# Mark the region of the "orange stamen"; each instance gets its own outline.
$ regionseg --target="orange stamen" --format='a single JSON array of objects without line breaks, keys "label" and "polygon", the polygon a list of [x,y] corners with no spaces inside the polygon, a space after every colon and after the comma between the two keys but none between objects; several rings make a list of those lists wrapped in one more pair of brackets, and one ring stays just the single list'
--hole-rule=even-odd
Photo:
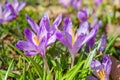
[{"label": "orange stamen", "polygon": [[74,45],[74,37],[75,39],[74,32],[74,28],[72,28],[72,45]]},{"label": "orange stamen", "polygon": [[33,38],[35,42],[36,45],[39,45],[40,43],[40,42],[35,35]]},{"label": "orange stamen", "polygon": [[102,69],[102,70],[98,72],[96,71],[98,76],[100,79],[104,79],[105,77],[104,69]]}]

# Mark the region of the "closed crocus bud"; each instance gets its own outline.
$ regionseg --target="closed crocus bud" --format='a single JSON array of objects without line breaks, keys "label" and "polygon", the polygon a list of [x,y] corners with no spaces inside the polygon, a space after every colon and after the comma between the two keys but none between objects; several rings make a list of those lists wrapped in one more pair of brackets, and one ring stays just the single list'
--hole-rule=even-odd
[{"label": "closed crocus bud", "polygon": [[100,51],[103,52],[106,46],[106,37],[104,33],[101,38],[101,42]]},{"label": "closed crocus bud", "polygon": [[88,8],[83,8],[85,9],[81,9],[78,13],[78,19],[82,21],[86,21],[87,20],[89,16],[89,12]]}]

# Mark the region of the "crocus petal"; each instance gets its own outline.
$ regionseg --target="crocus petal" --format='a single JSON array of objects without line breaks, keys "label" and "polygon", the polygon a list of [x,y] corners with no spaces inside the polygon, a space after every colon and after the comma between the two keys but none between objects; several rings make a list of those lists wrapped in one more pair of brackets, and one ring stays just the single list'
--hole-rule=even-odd
[{"label": "crocus petal", "polygon": [[30,42],[29,42],[21,40],[19,41],[14,45],[18,48],[18,49],[27,51],[31,50],[29,51],[35,50],[34,44],[33,46]]},{"label": "crocus petal", "polygon": [[93,70],[96,66],[97,67],[101,66],[101,63],[97,60],[93,60],[91,63],[91,67]]},{"label": "crocus petal", "polygon": [[52,29],[56,29],[54,30],[58,29],[58,27],[60,24],[62,20],[62,14],[59,14],[53,23],[52,28]]},{"label": "crocus petal", "polygon": [[14,0],[14,6],[13,4],[15,11],[19,5],[19,4],[18,0]]},{"label": "crocus petal", "polygon": [[31,29],[25,28],[24,31],[24,35],[25,35],[27,40],[32,43],[36,45],[36,43],[33,38],[37,36],[30,30]]},{"label": "crocus petal", "polygon": [[69,47],[72,47],[72,37],[69,33],[65,32],[65,37],[68,42],[70,45]]},{"label": "crocus petal", "polygon": [[97,60],[93,60],[91,63],[91,68],[93,72],[93,74],[99,78],[98,74],[96,73],[102,70],[103,68],[103,67],[99,61]]},{"label": "crocus petal", "polygon": [[84,40],[86,36],[84,34],[80,34],[82,35],[79,35],[75,42],[74,47],[77,48],[78,46],[79,50],[83,44],[82,43]]},{"label": "crocus petal", "polygon": [[93,38],[93,37],[96,33],[95,29],[92,29],[88,35],[87,35],[85,39],[82,43],[82,45],[89,41],[89,40]]},{"label": "crocus petal", "polygon": [[20,3],[16,11],[17,11],[17,13],[23,9],[23,8],[26,4],[26,2],[22,2],[24,3]]},{"label": "crocus petal", "polygon": [[[16,15],[15,11],[13,7],[10,3],[6,1],[5,4],[8,9],[9,11],[10,9],[11,14],[12,14]],[[8,11],[7,10],[7,12],[8,12]]]},{"label": "crocus petal", "polygon": [[27,56],[33,56],[37,54],[37,52],[25,52],[24,54]]},{"label": "crocus petal", "polygon": [[2,17],[2,5],[0,3],[0,20]]},{"label": "crocus petal", "polygon": [[78,35],[83,34],[88,34],[89,32],[89,27],[90,27],[88,22],[86,21],[84,22],[82,22],[80,26],[79,27],[79,28],[77,32],[78,32]]},{"label": "crocus petal", "polygon": [[101,42],[100,51],[104,51],[104,50],[106,46],[106,38],[105,34],[103,34],[101,40]]},{"label": "crocus petal", "polygon": [[47,13],[45,13],[42,18],[40,22],[39,26],[43,26],[44,25],[45,26],[47,31],[50,31],[50,24],[49,17]]},{"label": "crocus petal", "polygon": [[99,22],[96,22],[95,26],[94,24],[94,29],[97,31],[102,25],[102,21],[97,21]]},{"label": "crocus petal", "polygon": [[40,55],[43,56],[45,55],[47,46],[46,43],[47,45],[47,38],[45,37],[43,37],[40,44],[38,48],[39,52]]},{"label": "crocus petal", "polygon": [[94,35],[86,44],[86,52],[89,53],[91,47],[92,48],[94,46],[95,40],[96,35]]},{"label": "crocus petal", "polygon": [[71,30],[73,26],[72,27],[72,23],[71,18],[67,17],[65,17],[64,20],[64,31],[70,34],[71,36],[72,34],[72,30]]},{"label": "crocus petal", "polygon": [[110,74],[112,62],[109,55],[104,55],[103,58],[102,64],[107,75],[109,75]]},{"label": "crocus petal", "polygon": [[7,8],[3,11],[3,18],[6,18],[10,16],[11,15],[11,11]]},{"label": "crocus petal", "polygon": [[16,15],[12,15],[10,16],[9,16],[5,18],[4,19],[5,23],[7,21],[9,21],[16,18]]},{"label": "crocus petal", "polygon": [[65,38],[63,33],[61,32],[57,32],[56,35],[57,39],[64,45],[67,47],[70,47],[72,45],[70,44],[69,43],[66,38]]},{"label": "crocus petal", "polygon": [[39,29],[38,37],[43,38],[43,37],[47,37],[47,33],[48,33],[44,25],[42,26],[40,26]]},{"label": "crocus petal", "polygon": [[48,40],[47,45],[48,46],[52,44],[56,41],[56,33],[55,33],[51,36],[50,37]]},{"label": "crocus petal", "polygon": [[35,32],[37,33],[39,29],[38,25],[27,15],[26,14],[26,18],[29,24],[34,31]]},{"label": "crocus petal", "polygon": [[98,80],[98,79],[92,76],[87,76],[86,80]]}]

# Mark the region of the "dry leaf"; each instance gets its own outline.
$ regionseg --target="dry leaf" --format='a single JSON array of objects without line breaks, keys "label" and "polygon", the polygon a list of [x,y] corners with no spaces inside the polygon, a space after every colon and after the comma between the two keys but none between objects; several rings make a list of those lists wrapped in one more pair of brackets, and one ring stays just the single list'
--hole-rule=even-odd
[{"label": "dry leaf", "polygon": [[112,65],[111,72],[110,74],[113,80],[120,80],[120,61],[115,58],[116,57],[110,56],[112,61]]}]

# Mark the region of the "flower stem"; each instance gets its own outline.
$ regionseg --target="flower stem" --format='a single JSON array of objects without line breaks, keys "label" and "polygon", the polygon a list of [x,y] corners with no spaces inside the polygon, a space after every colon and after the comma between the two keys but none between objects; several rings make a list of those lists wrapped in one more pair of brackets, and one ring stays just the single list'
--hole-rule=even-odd
[{"label": "flower stem", "polygon": [[72,59],[71,68],[73,67],[74,63],[74,57],[75,59],[74,55],[72,55]]},{"label": "flower stem", "polygon": [[49,68],[48,64],[46,60],[46,56],[43,57],[44,65],[45,70],[46,68],[47,73],[49,73]]}]

